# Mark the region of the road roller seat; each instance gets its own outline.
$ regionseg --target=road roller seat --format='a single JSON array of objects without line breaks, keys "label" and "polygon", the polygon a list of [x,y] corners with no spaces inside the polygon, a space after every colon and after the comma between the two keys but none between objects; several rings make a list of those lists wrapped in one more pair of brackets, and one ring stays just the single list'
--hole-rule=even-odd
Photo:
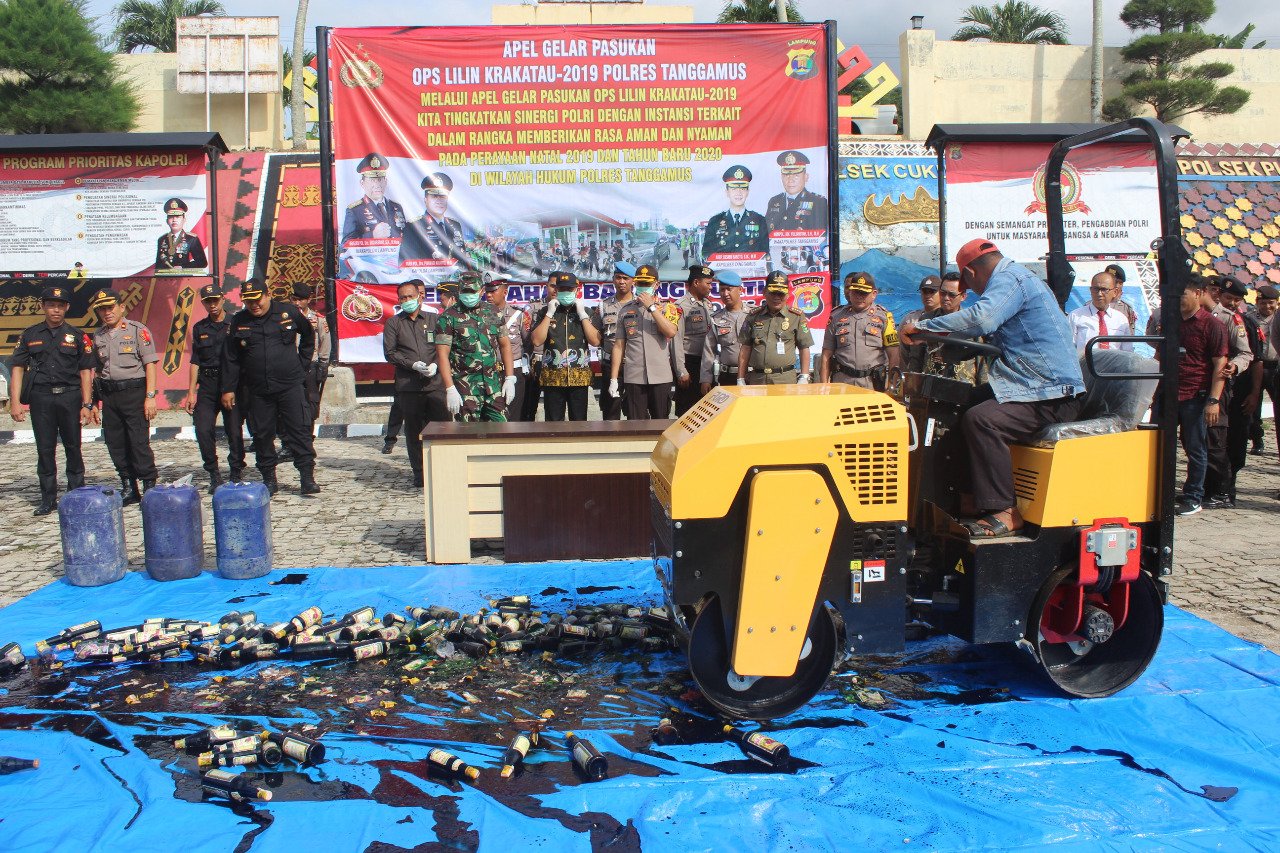
[{"label": "road roller seat", "polygon": [[1115,434],[1135,429],[1150,406],[1159,380],[1160,364],[1156,361],[1133,352],[1116,349],[1095,349],[1093,355],[1094,368],[1102,373],[1153,374],[1150,378],[1126,379],[1099,377],[1090,371],[1083,355],[1079,361],[1087,390],[1079,418],[1074,421],[1047,425],[1037,432],[1030,443],[1034,447],[1051,447],[1063,440],[1088,436]]}]

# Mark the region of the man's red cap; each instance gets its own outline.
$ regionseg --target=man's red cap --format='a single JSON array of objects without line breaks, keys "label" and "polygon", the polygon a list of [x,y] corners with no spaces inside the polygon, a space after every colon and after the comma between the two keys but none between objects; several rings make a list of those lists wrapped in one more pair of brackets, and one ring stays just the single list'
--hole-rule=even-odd
[{"label": "man's red cap", "polygon": [[990,241],[979,239],[974,239],[962,246],[958,251],[956,257],[956,265],[961,270],[971,265],[974,260],[983,255],[994,252],[998,252],[998,248]]}]

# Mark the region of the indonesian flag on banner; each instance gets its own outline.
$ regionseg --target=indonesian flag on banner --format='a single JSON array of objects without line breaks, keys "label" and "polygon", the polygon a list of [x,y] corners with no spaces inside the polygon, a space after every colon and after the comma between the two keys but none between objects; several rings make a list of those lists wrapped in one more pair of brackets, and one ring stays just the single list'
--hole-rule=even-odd
[{"label": "indonesian flag on banner", "polygon": [[[1004,255],[1022,263],[1041,259],[1048,250],[1047,218],[1044,169],[1052,144],[983,142],[949,144],[945,158],[947,247],[952,252],[973,238],[993,241]],[[1149,144],[1100,144],[1072,151],[1062,168],[1062,196],[1067,252],[1071,255],[1144,255],[1150,251],[1151,242],[1160,236],[1159,197],[1154,152]]]}]

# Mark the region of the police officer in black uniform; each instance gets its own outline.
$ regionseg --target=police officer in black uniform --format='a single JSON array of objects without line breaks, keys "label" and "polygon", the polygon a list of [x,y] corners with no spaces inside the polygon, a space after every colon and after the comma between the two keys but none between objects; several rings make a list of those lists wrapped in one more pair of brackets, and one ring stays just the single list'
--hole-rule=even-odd
[{"label": "police officer in black uniform", "polygon": [[781,169],[781,181],[785,191],[770,198],[765,215],[768,232],[791,230],[824,231],[828,228],[828,208],[826,198],[806,189],[808,157],[802,152],[791,150],[778,155],[777,162]]},{"label": "police officer in black uniform", "polygon": [[230,319],[223,294],[218,285],[210,284],[200,288],[200,298],[209,314],[193,326],[189,392],[180,405],[193,416],[196,437],[204,467],[210,476],[209,493],[213,493],[222,482],[218,460],[214,430],[220,412],[228,446],[228,458],[231,482],[241,481],[245,465],[245,450],[242,427],[244,420],[239,400],[229,409],[221,406],[221,376],[224,350],[230,327]]},{"label": "police officer in black uniform", "polygon": [[180,198],[171,198],[164,203],[164,212],[170,228],[169,232],[159,238],[157,242],[156,274],[183,274],[183,270],[207,268],[208,264],[204,249],[196,235],[185,232],[185,216],[189,208]]},{"label": "police officer in black uniform", "polygon": [[729,209],[711,216],[706,227],[702,249],[702,255],[709,263],[712,253],[751,253],[768,251],[768,227],[764,216],[745,207],[752,177],[751,171],[746,166],[737,165],[728,167],[723,176],[726,187],[726,195],[730,204]]},{"label": "police officer in black uniform", "polygon": [[351,239],[384,239],[400,237],[406,223],[403,207],[395,201],[385,198],[387,184],[388,160],[377,153],[370,153],[360,161],[356,168],[364,194],[360,200],[349,205],[345,216],[341,239],[343,246]]},{"label": "police officer in black uniform", "polygon": [[301,494],[312,495],[321,491],[314,478],[315,457],[309,407],[305,394],[304,384],[315,345],[315,332],[311,324],[293,304],[274,301],[259,280],[250,278],[240,289],[246,307],[234,315],[223,361],[222,403],[226,409],[237,403],[235,390],[243,380],[247,396],[244,409],[254,441],[254,450],[263,481],[273,496],[279,491],[276,475],[278,460],[274,439],[279,431],[299,473]]},{"label": "police officer in black uniform", "polygon": [[57,506],[57,472],[56,449],[60,440],[64,448],[68,492],[84,485],[84,465],[81,453],[81,425],[97,421],[92,401],[93,347],[88,336],[64,321],[69,304],[69,288],[51,285],[42,291],[42,308],[46,320],[23,331],[13,353],[9,413],[17,423],[26,419],[23,406],[29,404],[38,458],[37,468],[42,502],[32,514],[37,517],[49,515]]},{"label": "police officer in black uniform", "polygon": [[457,219],[446,216],[450,194],[453,188],[452,179],[446,174],[438,172],[427,176],[421,182],[426,210],[423,216],[411,220],[404,229],[399,254],[399,261],[451,258],[465,262],[467,255],[464,247],[463,227]]}]

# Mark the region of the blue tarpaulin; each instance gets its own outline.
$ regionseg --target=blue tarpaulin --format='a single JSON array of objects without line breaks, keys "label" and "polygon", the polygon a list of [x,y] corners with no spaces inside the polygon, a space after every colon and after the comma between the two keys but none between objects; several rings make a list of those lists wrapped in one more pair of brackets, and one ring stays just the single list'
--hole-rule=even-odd
[{"label": "blue tarpaulin", "polygon": [[[574,715],[573,728],[610,758],[610,778],[590,784],[569,770],[558,716],[517,780],[498,778],[504,742],[543,705],[487,693],[471,713],[424,684],[402,690],[385,719],[351,707],[342,694],[308,698],[301,684],[292,703],[254,706],[267,681],[292,684],[322,669],[347,679],[400,675],[397,665],[260,663],[227,673],[180,664],[88,669],[70,666],[32,682],[28,672],[0,684],[0,754],[41,759],[40,769],[0,777],[0,851],[123,851],[475,850],[642,851],[978,850],[1133,851],[1280,850],[1280,657],[1169,606],[1161,649],[1146,675],[1120,695],[1099,701],[1062,699],[1007,646],[975,647],[945,638],[910,644],[905,655],[864,660],[834,676],[810,705],[767,727],[800,760],[794,773],[772,773],[718,738],[667,746],[652,745],[646,733],[671,703],[697,714],[696,697],[654,693],[656,682],[688,679],[679,653],[580,661],[570,671],[592,696]],[[72,623],[98,618],[107,628],[165,616],[213,620],[234,607],[274,622],[316,603],[334,615],[371,603],[381,612],[434,602],[469,613],[502,595],[531,594],[535,606],[551,611],[586,602],[657,603],[660,593],[649,561],[626,562],[276,571],[259,580],[228,581],[211,574],[161,585],[136,572],[109,586],[84,590],[57,582],[0,611],[0,642],[17,639],[32,656],[35,642]],[[244,730],[312,725],[325,729],[326,762],[275,773],[273,801],[248,808],[200,797],[195,759],[173,750],[173,738],[224,721]],[[423,760],[436,745],[483,769],[480,780],[466,784],[425,772]],[[192,705],[189,697],[212,691],[235,696],[206,712]],[[129,690],[152,696],[134,705],[120,700]],[[521,693],[516,663],[510,683]]]}]

